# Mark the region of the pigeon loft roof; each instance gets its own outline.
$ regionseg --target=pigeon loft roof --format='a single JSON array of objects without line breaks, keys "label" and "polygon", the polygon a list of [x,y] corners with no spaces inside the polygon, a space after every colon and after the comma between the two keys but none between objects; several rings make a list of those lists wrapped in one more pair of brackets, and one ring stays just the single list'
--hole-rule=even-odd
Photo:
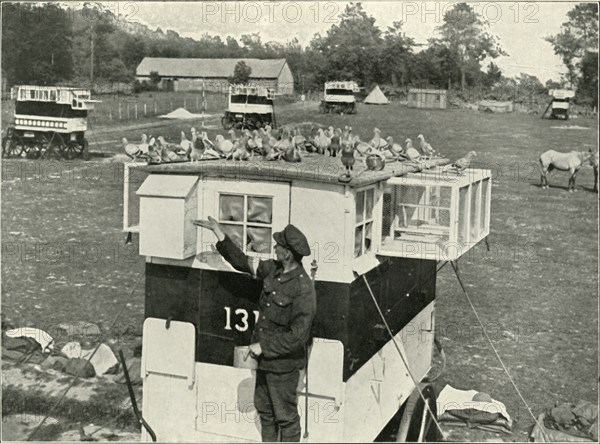
[{"label": "pigeon loft roof", "polygon": [[169,174],[202,175],[229,178],[240,180],[286,181],[303,180],[322,183],[346,185],[354,188],[361,187],[411,173],[418,172],[449,163],[448,159],[440,158],[422,162],[407,161],[403,162],[396,161],[387,163],[381,171],[372,171],[367,169],[362,158],[356,158],[350,181],[346,182],[340,179],[346,171],[339,158],[326,157],[316,154],[305,154],[300,163],[289,163],[281,160],[277,161],[269,161],[261,158],[248,161],[238,161],[217,159],[194,162],[167,163],[156,165],[139,166],[142,171],[153,174]]}]

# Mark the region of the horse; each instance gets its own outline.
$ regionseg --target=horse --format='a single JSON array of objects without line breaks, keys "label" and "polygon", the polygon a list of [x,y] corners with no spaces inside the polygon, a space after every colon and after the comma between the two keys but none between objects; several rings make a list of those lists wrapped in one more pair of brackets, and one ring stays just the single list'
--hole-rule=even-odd
[{"label": "horse", "polygon": [[584,152],[572,151],[568,153],[563,153],[552,150],[548,150],[541,155],[539,160],[541,168],[541,185],[542,189],[549,188],[549,184],[546,175],[554,169],[561,171],[569,171],[571,174],[568,184],[569,193],[575,190],[575,177],[582,165],[592,157],[592,152],[590,151],[586,153]]}]

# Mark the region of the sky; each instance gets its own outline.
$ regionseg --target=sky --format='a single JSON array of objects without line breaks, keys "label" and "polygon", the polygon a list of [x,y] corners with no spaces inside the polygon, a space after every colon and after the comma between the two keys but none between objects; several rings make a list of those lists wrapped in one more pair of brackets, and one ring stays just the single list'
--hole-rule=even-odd
[{"label": "sky", "polygon": [[[237,38],[244,34],[260,32],[263,43],[274,40],[284,43],[296,37],[302,45],[307,45],[316,33],[325,34],[332,25],[339,22],[339,16],[345,8],[346,2],[327,2],[305,1],[300,2],[268,1],[244,2],[151,2],[117,3],[120,14],[126,15],[129,20],[144,24],[152,28],[171,29],[186,37],[199,38],[205,33],[224,37],[231,35]],[[504,75],[511,77],[524,73],[535,75],[543,82],[549,79],[559,80],[560,74],[566,70],[559,57],[555,55],[552,46],[543,38],[560,32],[561,24],[566,21],[566,14],[577,3],[553,1],[549,2],[470,2],[471,6],[489,22],[489,32],[495,35],[508,56],[499,58],[494,61],[503,71]],[[402,21],[404,33],[424,45],[427,39],[436,35],[436,27],[441,25],[444,13],[454,4],[445,2],[388,2],[362,1],[365,11],[376,20],[375,24],[383,31],[395,21]]]}]

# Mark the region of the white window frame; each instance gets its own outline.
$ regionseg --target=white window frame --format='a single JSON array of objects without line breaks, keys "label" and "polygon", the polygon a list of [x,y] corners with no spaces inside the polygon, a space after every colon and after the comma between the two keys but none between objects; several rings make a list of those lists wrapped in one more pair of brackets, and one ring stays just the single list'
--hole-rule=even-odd
[{"label": "white window frame", "polygon": [[[283,230],[289,222],[290,208],[290,184],[287,182],[253,181],[236,182],[231,179],[215,178],[206,178],[204,186],[204,203],[201,207],[204,214],[199,214],[198,218],[205,219],[209,216],[219,219],[219,199],[221,195],[241,195],[255,197],[267,197],[272,198],[272,220],[270,226],[273,233]],[[210,245],[214,245],[217,241],[216,236],[209,230],[201,230],[198,234],[201,251],[207,251]],[[268,252],[261,253],[250,251],[243,251],[247,256],[259,258],[264,260],[276,258],[274,252],[271,247]],[[270,225],[250,222],[250,226],[268,226]],[[247,227],[249,223],[243,222]],[[247,203],[247,197],[243,202]],[[234,223],[224,222],[232,225]]]},{"label": "white window frame", "polygon": [[[377,215],[378,188],[376,184],[362,188],[357,189],[355,193],[355,216],[353,225],[352,250],[352,256],[355,260],[367,254],[370,254],[376,251],[376,231],[378,227],[376,225]],[[358,197],[360,193],[364,193],[363,197],[364,201],[362,222],[356,222],[356,213],[358,201]],[[355,243],[356,229],[362,226],[363,228],[362,234],[361,251],[357,256],[355,253]],[[367,219],[367,194],[369,190],[373,190],[373,206],[371,212],[371,217]],[[365,239],[366,233],[366,225],[372,223],[371,241],[370,250],[366,251]]]}]

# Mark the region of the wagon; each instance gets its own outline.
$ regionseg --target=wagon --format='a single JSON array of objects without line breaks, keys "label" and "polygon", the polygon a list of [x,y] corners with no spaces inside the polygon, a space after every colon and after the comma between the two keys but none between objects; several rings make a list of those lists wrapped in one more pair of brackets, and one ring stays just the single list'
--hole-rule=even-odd
[{"label": "wagon", "polygon": [[553,119],[559,119],[568,120],[569,118],[568,112],[570,104],[570,99],[575,96],[575,92],[570,90],[550,90],[549,94],[552,98],[542,116],[543,119],[548,113],[550,111],[548,118]]},{"label": "wagon", "polygon": [[38,158],[51,154],[69,159],[82,156],[87,150],[87,142],[85,138],[88,112],[94,108],[95,100],[91,100],[91,95],[89,90],[79,88],[52,86],[16,86],[13,91],[15,102],[14,122],[7,130],[7,135],[2,139],[3,157],[19,157],[23,155],[32,158]]},{"label": "wagon", "polygon": [[254,130],[269,125],[272,129],[276,127],[273,99],[275,94],[273,89],[260,86],[232,85],[229,88],[228,108],[222,117],[222,124],[224,129],[239,128]]},{"label": "wagon", "polygon": [[303,434],[306,442],[364,442],[382,438],[384,431],[392,429],[401,441],[437,440],[435,390],[429,381],[434,366],[436,277],[438,262],[457,259],[489,234],[491,181],[489,170],[467,170],[459,177],[437,167],[443,160],[429,162],[430,170],[413,163],[390,163],[379,171],[362,171],[358,164],[349,183],[338,181],[344,169],[338,159],[307,154],[299,164],[260,161],[240,162],[222,160],[162,165],[126,165],[123,230],[139,234],[139,254],[145,257],[145,311],[141,372],[143,383],[143,415],[150,428],[142,430],[142,441],[149,441],[153,432],[159,441],[260,441],[260,422],[253,404],[255,372],[236,358],[239,347],[248,346],[259,313],[256,301],[262,285],[232,268],[213,247],[216,240],[212,232],[196,227],[191,221],[213,215],[246,254],[257,259],[273,258],[272,234],[292,222],[306,235],[312,250],[304,269],[311,270],[318,300],[312,347],[297,392]]},{"label": "wagon", "polygon": [[321,102],[319,108],[320,113],[333,113],[350,114],[356,112],[355,104],[356,100],[354,94],[359,91],[359,87],[355,82],[349,81],[336,81],[334,82],[326,82],[324,88],[324,98]]}]

